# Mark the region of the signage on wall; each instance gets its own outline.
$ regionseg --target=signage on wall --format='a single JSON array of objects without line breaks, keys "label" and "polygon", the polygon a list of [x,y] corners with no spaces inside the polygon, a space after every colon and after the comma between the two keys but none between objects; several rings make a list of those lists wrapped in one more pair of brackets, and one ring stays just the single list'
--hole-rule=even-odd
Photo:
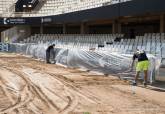
[{"label": "signage on wall", "polygon": [[41,19],[41,23],[48,23],[52,22],[52,18],[48,17],[43,18]]},{"label": "signage on wall", "polygon": [[4,24],[25,24],[26,22],[26,20],[22,18],[4,18],[3,20]]}]

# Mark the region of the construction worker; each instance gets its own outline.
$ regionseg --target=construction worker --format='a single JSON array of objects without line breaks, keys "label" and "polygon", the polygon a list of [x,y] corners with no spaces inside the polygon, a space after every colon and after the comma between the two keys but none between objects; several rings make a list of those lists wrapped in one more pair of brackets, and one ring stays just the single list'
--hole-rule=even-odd
[{"label": "construction worker", "polygon": [[133,84],[134,85],[136,86],[137,85],[137,81],[140,73],[142,70],[144,73],[144,80],[143,85],[146,86],[147,84],[148,73],[149,61],[147,56],[145,52],[146,51],[141,51],[137,49],[138,50],[134,53],[133,57],[133,61],[131,67],[131,69],[133,69],[134,63],[137,58],[138,60],[138,62],[136,68],[136,73],[135,78]]},{"label": "construction worker", "polygon": [[[52,54],[49,54],[53,51],[51,50],[55,50],[54,49],[55,44],[53,44],[49,46],[46,51],[46,63],[51,63],[50,60],[50,55]],[[53,54],[55,53],[51,53]]]}]

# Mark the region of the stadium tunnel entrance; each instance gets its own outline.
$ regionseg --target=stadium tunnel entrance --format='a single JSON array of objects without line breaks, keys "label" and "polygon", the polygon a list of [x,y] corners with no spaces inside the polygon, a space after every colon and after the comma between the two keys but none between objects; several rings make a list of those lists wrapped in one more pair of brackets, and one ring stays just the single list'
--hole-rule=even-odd
[{"label": "stadium tunnel entrance", "polygon": [[[0,26],[0,33],[4,32],[3,31],[8,29],[12,27],[13,26]],[[0,36],[0,42],[2,42],[2,33]]]}]

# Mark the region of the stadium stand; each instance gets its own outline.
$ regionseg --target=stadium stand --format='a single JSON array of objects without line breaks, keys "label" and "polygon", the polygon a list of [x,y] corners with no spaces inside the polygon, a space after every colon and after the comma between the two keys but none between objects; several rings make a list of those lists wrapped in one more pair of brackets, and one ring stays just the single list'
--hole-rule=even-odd
[{"label": "stadium stand", "polygon": [[[69,48],[73,47],[76,48],[89,50],[91,48],[95,48],[101,50],[109,50],[112,52],[126,53],[130,53],[134,52],[137,48],[141,50],[145,50],[147,53],[164,58],[165,58],[165,56],[163,50],[165,47],[165,34],[163,33],[147,33],[143,36],[136,36],[136,38],[134,39],[124,38],[124,35],[122,34],[88,34],[84,35],[72,34],[53,34],[55,35],[49,34],[37,34],[28,38],[20,42],[27,43],[55,43],[57,47]],[[115,41],[116,38],[121,38],[121,41]],[[98,44],[99,45],[104,45],[103,47],[99,48]]]},{"label": "stadium stand", "polygon": [[[42,2],[44,3],[42,7],[41,7],[39,11],[34,11],[36,10],[29,12],[25,12],[28,10],[22,10],[28,6],[28,0],[27,0],[23,2],[20,0],[13,0],[11,3],[11,0],[3,0],[5,1],[0,1],[0,14],[2,14],[7,11],[8,11],[7,16],[5,13],[5,16],[10,17],[20,17],[18,16],[26,17],[33,16],[31,17],[38,16],[43,16],[56,15],[68,13],[78,11],[95,8],[105,6],[107,5],[119,3],[119,0],[38,0],[40,1],[34,0],[36,1],[34,5],[35,7],[37,2],[38,5],[38,2]],[[120,0],[120,2],[124,2],[129,1],[131,0]],[[10,11],[7,10],[10,9]]]},{"label": "stadium stand", "polygon": [[[10,16],[11,12],[15,11],[14,10],[14,7],[13,7],[16,1],[17,0],[1,0],[0,3],[0,15],[1,17],[4,16]],[[4,14],[5,14],[6,15],[4,15]]]}]

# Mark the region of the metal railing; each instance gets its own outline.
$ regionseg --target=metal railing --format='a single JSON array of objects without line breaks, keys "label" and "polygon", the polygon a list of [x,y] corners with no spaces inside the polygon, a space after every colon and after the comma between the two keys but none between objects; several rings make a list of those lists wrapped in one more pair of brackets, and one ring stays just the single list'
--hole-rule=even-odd
[{"label": "metal railing", "polygon": [[9,44],[5,43],[1,43],[0,41],[0,52],[8,52],[9,50]]}]

